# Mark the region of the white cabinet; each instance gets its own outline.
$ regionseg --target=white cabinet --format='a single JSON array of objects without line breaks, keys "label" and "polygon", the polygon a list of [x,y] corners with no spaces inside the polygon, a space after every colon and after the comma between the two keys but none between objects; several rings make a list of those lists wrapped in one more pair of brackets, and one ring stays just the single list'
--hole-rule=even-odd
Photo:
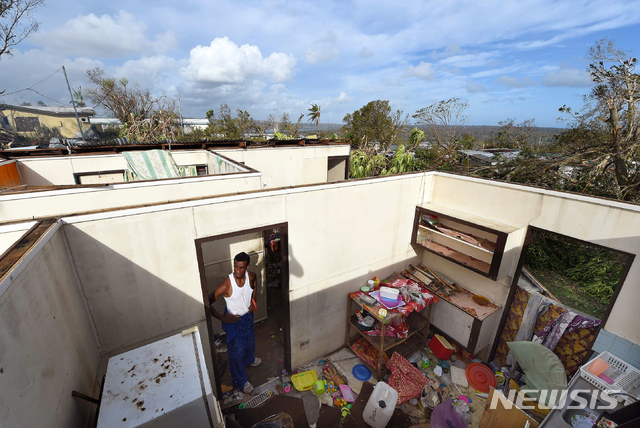
[{"label": "white cabinet", "polygon": [[224,426],[221,413],[213,393],[205,363],[199,332],[195,331],[184,335],[178,334],[169,337],[110,358],[108,363],[97,428],[150,426],[157,427],[209,427],[218,428]]}]

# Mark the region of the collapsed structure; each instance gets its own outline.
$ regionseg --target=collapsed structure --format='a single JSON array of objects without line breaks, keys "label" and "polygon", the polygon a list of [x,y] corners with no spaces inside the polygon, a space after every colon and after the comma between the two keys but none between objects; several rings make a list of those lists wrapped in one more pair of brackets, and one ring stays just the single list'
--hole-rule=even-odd
[{"label": "collapsed structure", "polygon": [[[515,292],[528,230],[532,226],[635,255],[640,247],[640,206],[616,201],[436,172],[421,172],[347,181],[349,145],[331,142],[293,143],[274,147],[237,143],[224,145],[181,148],[175,144],[170,151],[178,166],[195,166],[200,175],[159,180],[122,182],[126,165],[121,150],[169,147],[101,147],[85,154],[38,156],[41,152],[13,152],[0,166],[14,169],[12,187],[0,194],[0,309],[0,420],[2,426],[86,426],[95,409],[71,396],[72,389],[97,396],[108,358],[176,333],[191,326],[198,326],[212,384],[216,384],[216,369],[211,356],[213,326],[206,297],[215,285],[210,279],[218,274],[229,254],[208,257],[202,249],[207,242],[235,237],[234,250],[252,245],[252,234],[278,227],[283,246],[283,290],[286,307],[285,351],[287,368],[299,366],[344,344],[347,296],[374,276],[383,278],[412,264],[429,265],[471,292],[483,295],[500,308],[479,325],[456,307],[435,307],[431,324],[474,353],[488,359],[495,349]],[[505,239],[486,262],[487,270],[469,268],[454,255],[446,258],[420,246],[415,232],[418,213],[437,212],[468,225],[499,231]],[[624,357],[640,365],[632,351],[640,345],[639,316],[634,307],[640,295],[638,261],[634,261],[625,272],[602,324],[606,334],[632,343]],[[38,402],[36,409],[22,404],[26,402]],[[258,288],[264,299],[264,283]]]}]

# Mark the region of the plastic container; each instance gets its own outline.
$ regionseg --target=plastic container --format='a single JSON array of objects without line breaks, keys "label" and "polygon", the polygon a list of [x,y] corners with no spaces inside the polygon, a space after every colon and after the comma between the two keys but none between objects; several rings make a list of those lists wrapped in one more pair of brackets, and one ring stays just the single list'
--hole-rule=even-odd
[{"label": "plastic container", "polygon": [[[640,378],[640,370],[629,364],[619,358],[608,352],[603,352],[595,359],[584,365],[580,369],[580,376],[602,391],[616,391],[625,390]],[[588,369],[595,363],[598,358],[610,365],[608,367],[623,372],[613,380],[612,386],[599,377],[593,375]],[[625,402],[626,405],[631,404],[631,400],[623,396],[613,396],[618,402]],[[640,398],[636,394],[636,398]]]},{"label": "plastic container", "polygon": [[394,288],[388,287],[381,287],[380,290],[380,297],[387,300],[391,301],[395,301],[394,302],[398,300],[399,290]]},{"label": "plastic container", "polygon": [[314,369],[309,371],[297,374],[291,376],[291,381],[296,389],[296,390],[301,391],[305,391],[310,390],[314,388],[314,384],[318,381],[317,373]]},{"label": "plastic container", "polygon": [[609,364],[605,361],[600,358],[596,358],[589,366],[588,370],[595,376],[600,376],[603,372],[609,368]]},{"label": "plastic container", "polygon": [[398,395],[397,391],[384,382],[380,381],[376,385],[366,405],[362,415],[364,422],[368,425],[375,428],[382,428],[386,427],[397,405]]},{"label": "plastic container", "polygon": [[436,357],[441,360],[448,360],[455,351],[455,349],[442,335],[435,334],[430,340],[428,345]]}]

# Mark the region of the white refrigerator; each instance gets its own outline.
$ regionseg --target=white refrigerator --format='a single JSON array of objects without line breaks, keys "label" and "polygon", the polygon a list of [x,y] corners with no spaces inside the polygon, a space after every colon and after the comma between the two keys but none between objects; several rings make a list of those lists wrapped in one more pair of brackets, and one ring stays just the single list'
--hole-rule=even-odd
[{"label": "white refrigerator", "polygon": [[97,427],[101,428],[122,427],[206,427],[217,428],[224,427],[221,411],[213,393],[206,366],[199,333],[196,327],[183,332],[110,358],[108,362]]}]

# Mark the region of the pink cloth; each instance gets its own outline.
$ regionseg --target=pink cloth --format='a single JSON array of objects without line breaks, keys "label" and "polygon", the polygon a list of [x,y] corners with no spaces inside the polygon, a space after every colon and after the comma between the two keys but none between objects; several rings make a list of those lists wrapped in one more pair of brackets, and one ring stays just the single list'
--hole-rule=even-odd
[{"label": "pink cloth", "polygon": [[391,370],[392,374],[389,380],[388,384],[398,392],[398,404],[402,403],[410,399],[419,397],[424,386],[428,384],[429,380],[407,360],[395,351],[391,358],[387,363],[387,367]]}]

